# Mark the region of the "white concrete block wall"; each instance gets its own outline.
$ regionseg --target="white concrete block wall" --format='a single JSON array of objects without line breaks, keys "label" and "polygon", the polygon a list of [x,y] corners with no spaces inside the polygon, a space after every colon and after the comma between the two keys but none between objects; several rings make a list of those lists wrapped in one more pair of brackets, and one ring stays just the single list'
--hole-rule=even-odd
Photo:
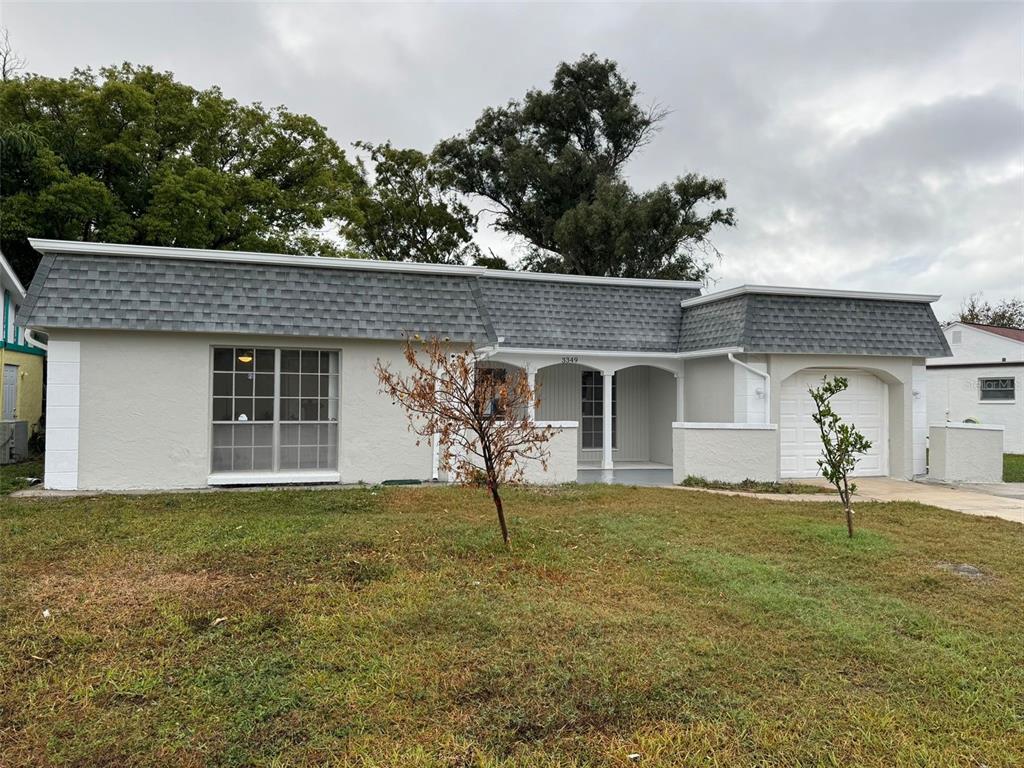
[{"label": "white concrete block wall", "polygon": [[740,482],[744,480],[776,481],[778,477],[778,453],[779,441],[777,424],[709,423],[675,422],[673,426],[673,483],[679,483],[690,475],[726,482]]},{"label": "white concrete block wall", "polygon": [[46,488],[57,490],[73,490],[79,488],[80,393],[81,373],[80,368],[81,350],[79,341],[50,340],[48,352],[46,421],[47,425],[44,482]]},{"label": "white concrete block wall", "polygon": [[959,424],[949,424],[931,425],[929,432],[930,452],[930,478],[946,482],[983,483],[996,483],[1002,481],[1003,463],[1003,428],[995,426]]},{"label": "white concrete block wall", "polygon": [[537,422],[539,426],[550,426],[556,430],[547,447],[549,455],[547,472],[545,472],[538,461],[529,461],[524,464],[524,482],[532,484],[547,485],[575,482],[577,478],[577,462],[578,422],[570,421],[561,422]]}]

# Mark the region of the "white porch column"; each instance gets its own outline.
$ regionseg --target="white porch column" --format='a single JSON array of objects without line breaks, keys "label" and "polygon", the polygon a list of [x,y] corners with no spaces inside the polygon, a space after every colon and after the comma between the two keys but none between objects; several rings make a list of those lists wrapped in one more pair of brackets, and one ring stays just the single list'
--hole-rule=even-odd
[{"label": "white porch column", "polygon": [[603,396],[602,403],[603,407],[602,420],[603,431],[602,450],[602,482],[609,483],[613,482],[613,431],[612,427],[613,415],[613,383],[614,371],[602,371],[603,381]]},{"label": "white porch column", "polygon": [[[439,481],[440,443],[440,434],[436,432],[431,436],[432,450],[432,481]],[[441,381],[435,381],[435,386],[434,393],[435,401],[439,399],[441,388]]]},{"label": "white porch column", "polygon": [[676,396],[675,422],[681,422],[685,421],[684,415],[685,405],[684,378],[684,374],[681,372],[675,374]]},{"label": "white porch column", "polygon": [[536,382],[536,372],[534,364],[527,364],[525,368],[529,387],[531,392],[531,398],[528,407],[528,418],[531,422],[536,420],[536,392],[535,388]]}]

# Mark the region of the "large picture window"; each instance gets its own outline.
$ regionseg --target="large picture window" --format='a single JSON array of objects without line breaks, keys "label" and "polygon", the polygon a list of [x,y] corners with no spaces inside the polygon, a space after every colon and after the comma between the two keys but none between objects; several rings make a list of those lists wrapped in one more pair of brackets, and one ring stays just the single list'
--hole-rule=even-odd
[{"label": "large picture window", "polygon": [[983,401],[1011,401],[1015,400],[1015,379],[1012,377],[1004,378],[979,378],[980,398]]},{"label": "large picture window", "polygon": [[[582,448],[587,449],[603,449],[603,375],[597,371],[584,370],[582,374],[582,391],[581,395],[582,407],[581,432]],[[612,445],[613,449],[617,447],[617,376],[613,376],[612,383]]]},{"label": "large picture window", "polygon": [[213,472],[258,471],[336,470],[338,461],[339,353],[335,351],[253,348],[218,347],[213,350],[212,467]]}]

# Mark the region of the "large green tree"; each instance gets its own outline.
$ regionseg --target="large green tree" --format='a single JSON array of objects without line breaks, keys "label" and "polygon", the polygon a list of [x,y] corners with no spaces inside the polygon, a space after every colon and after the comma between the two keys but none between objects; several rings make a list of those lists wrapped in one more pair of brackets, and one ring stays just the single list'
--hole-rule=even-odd
[{"label": "large green tree", "polygon": [[501,108],[487,108],[468,133],[439,143],[434,153],[450,184],[463,193],[478,196],[492,203],[498,229],[525,238],[533,248],[524,261],[528,269],[579,274],[642,277],[702,278],[709,270],[709,255],[716,252],[709,238],[714,227],[734,225],[734,209],[715,206],[726,197],[725,181],[690,173],[643,193],[632,189],[622,173],[629,158],[652,138],[666,113],[656,107],[644,108],[638,102],[638,87],[620,74],[616,62],[590,55],[558,67],[549,91],[535,90]]},{"label": "large green tree", "polygon": [[68,78],[55,79],[36,75],[14,77],[0,83],[0,137],[0,244],[22,278],[30,279],[37,258],[25,239],[30,236],[128,243],[332,255],[339,249],[326,230],[346,215],[358,174],[341,149],[314,118],[258,104],[242,105],[215,88],[200,90],[176,81],[173,74],[128,64],[98,71],[77,70]]},{"label": "large green tree", "polygon": [[480,251],[472,241],[478,219],[455,192],[440,183],[433,163],[428,155],[414,149],[398,149],[387,143],[376,145],[361,141],[355,146],[366,153],[372,172],[364,160],[359,161],[360,184],[353,198],[349,218],[343,229],[344,235],[358,253],[374,259],[446,264],[461,264],[480,257]]}]

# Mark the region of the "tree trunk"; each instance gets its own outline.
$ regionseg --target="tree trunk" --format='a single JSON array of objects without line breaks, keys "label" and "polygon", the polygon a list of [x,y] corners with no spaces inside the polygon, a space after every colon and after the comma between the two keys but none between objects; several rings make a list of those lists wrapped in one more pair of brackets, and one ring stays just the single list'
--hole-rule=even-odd
[{"label": "tree trunk", "polygon": [[853,515],[851,499],[851,494],[849,488],[844,479],[844,492],[842,495],[846,516],[848,531],[848,537],[852,539],[854,534],[853,525]]},{"label": "tree trunk", "polygon": [[491,483],[490,486],[491,495],[496,508],[497,515],[500,526],[504,544],[506,548],[511,549],[509,534],[504,514],[502,501],[495,484]]}]

